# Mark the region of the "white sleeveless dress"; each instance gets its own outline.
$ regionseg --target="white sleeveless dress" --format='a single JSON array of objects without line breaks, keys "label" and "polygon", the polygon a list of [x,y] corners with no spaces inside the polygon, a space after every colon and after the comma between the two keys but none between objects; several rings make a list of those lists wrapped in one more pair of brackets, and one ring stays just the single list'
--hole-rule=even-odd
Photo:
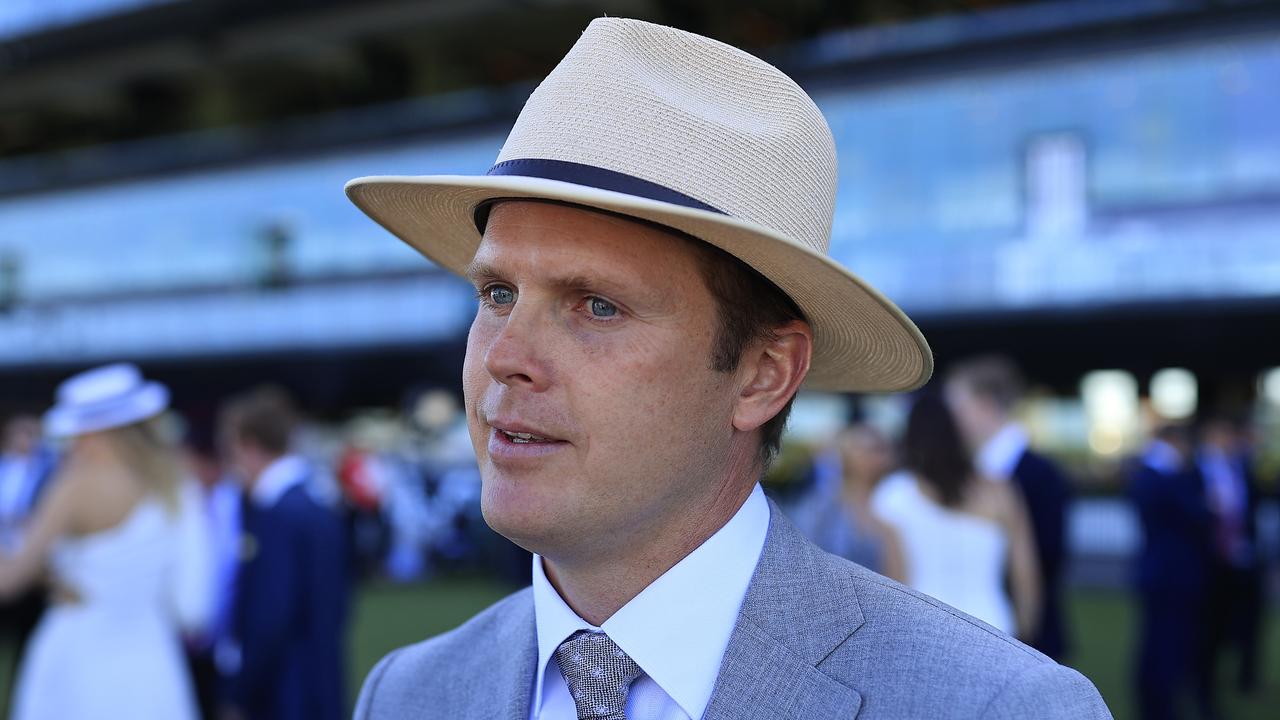
[{"label": "white sleeveless dress", "polygon": [[36,628],[21,663],[14,693],[13,720],[86,720],[128,718],[135,720],[194,720],[198,713],[181,642],[182,629],[195,629],[207,621],[212,607],[211,554],[200,490],[192,484],[183,488],[179,513],[173,515],[156,499],[144,499],[119,526],[84,537],[57,541],[49,561],[56,578],[79,595],[80,603],[51,605]]},{"label": "white sleeveless dress", "polygon": [[906,567],[907,585],[975,617],[1009,634],[1016,630],[1014,611],[1003,583],[1008,554],[1008,539],[1002,527],[994,521],[969,513],[948,508],[934,501],[922,492],[916,479],[911,473],[899,472],[885,479],[873,494],[872,510],[899,533]]}]

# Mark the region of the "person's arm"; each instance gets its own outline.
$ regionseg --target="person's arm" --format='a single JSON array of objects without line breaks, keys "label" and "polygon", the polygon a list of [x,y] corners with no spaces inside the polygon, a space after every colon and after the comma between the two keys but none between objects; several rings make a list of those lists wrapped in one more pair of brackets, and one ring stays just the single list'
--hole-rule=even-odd
[{"label": "person's arm", "polygon": [[1023,501],[1013,487],[1007,484],[996,485],[1003,508],[1002,520],[1009,539],[1009,572],[1018,634],[1019,638],[1029,638],[1034,634],[1042,609],[1042,593],[1035,540]]},{"label": "person's arm", "polygon": [[288,512],[276,509],[267,520],[270,526],[264,527],[260,536],[256,538],[258,555],[253,562],[261,564],[256,573],[257,579],[270,578],[271,586],[269,590],[256,589],[254,596],[243,606],[245,615],[239,630],[244,636],[239,638],[241,645],[240,666],[230,685],[231,702],[240,707],[249,707],[252,699],[269,690],[278,679],[281,666],[293,636],[294,620],[302,594],[297,545],[298,537],[293,518]]},{"label": "person's arm", "polygon": [[882,542],[882,574],[898,582],[907,584],[907,571],[905,553],[900,535],[892,526],[885,522],[877,520],[877,530]]},{"label": "person's arm", "polygon": [[52,479],[52,486],[44,493],[19,550],[13,555],[0,555],[0,600],[9,600],[36,584],[46,566],[48,555],[53,542],[66,533],[70,525],[73,510],[75,482],[70,478]]},{"label": "person's arm", "polygon": [[179,490],[179,504],[177,520],[177,535],[178,557],[169,591],[171,607],[180,627],[184,632],[193,633],[204,630],[212,618],[217,597],[215,590],[215,564],[203,491],[192,481],[186,481]]}]

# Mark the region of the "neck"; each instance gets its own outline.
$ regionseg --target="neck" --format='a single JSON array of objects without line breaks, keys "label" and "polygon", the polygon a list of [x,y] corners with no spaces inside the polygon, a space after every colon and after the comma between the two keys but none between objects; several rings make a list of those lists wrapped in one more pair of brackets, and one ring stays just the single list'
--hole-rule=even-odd
[{"label": "neck", "polygon": [[847,478],[842,486],[842,496],[846,503],[861,507],[869,504],[874,482],[869,482],[863,478]]},{"label": "neck", "polygon": [[979,451],[984,447],[1002,431],[1006,427],[1009,422],[1009,418],[1002,416],[998,416],[990,420],[988,425],[979,432],[977,438],[977,444],[973,451]]},{"label": "neck", "polygon": [[645,530],[639,542],[617,544],[616,551],[601,553],[592,548],[570,554],[546,554],[542,556],[544,570],[548,579],[569,607],[589,623],[598,627],[658,578],[700,546],[732,519],[753,491],[759,468],[752,458],[745,472],[729,473],[714,492],[697,501],[684,504],[679,516],[666,518]]},{"label": "neck", "polygon": [[277,461],[285,456],[284,454],[278,455],[270,455],[263,453],[248,460],[247,475],[247,486],[251,490],[259,484],[263,476],[268,468]]}]

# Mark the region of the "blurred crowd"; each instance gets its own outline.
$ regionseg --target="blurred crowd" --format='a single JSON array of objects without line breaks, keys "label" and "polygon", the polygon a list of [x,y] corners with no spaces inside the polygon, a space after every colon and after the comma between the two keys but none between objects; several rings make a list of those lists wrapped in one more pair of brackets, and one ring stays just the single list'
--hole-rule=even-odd
[{"label": "blurred crowd", "polygon": [[[305,421],[286,392],[265,386],[228,399],[205,425],[185,421],[171,409],[166,389],[125,364],[83,372],[63,383],[44,418],[18,415],[5,423],[0,461],[0,633],[21,655],[13,679],[13,716],[21,720],[76,716],[83,704],[114,708],[113,716],[181,718],[337,718],[349,707],[344,646],[354,584],[369,577],[413,582],[443,571],[477,569],[519,584],[528,581],[528,555],[487,529],[480,515],[480,482],[464,418],[454,395],[442,390],[416,394],[403,410],[366,412],[341,425]],[[1011,361],[991,355],[953,364],[931,391],[915,396],[901,431],[891,433],[869,421],[853,422],[815,453],[803,486],[786,504],[790,517],[819,544],[1010,633],[1055,659],[1071,662],[1073,640],[1064,599],[1074,483],[1057,463],[1037,450],[1017,417],[1025,382]],[[1253,471],[1252,436],[1246,424],[1215,416],[1193,425],[1161,424],[1125,472],[1126,494],[1145,536],[1132,575],[1142,622],[1133,655],[1135,689],[1144,718],[1221,717],[1217,697],[1223,668],[1232,667],[1231,687],[1246,694],[1259,685],[1268,557],[1256,534],[1262,492]]]},{"label": "blurred crowd", "polygon": [[[1071,663],[1071,634],[1065,606],[1064,583],[1069,560],[1068,531],[1074,484],[1054,461],[1035,450],[1015,415],[1025,382],[1009,360],[989,355],[955,364],[935,391],[914,398],[901,436],[895,440],[869,421],[851,424],[816,456],[808,489],[790,505],[791,518],[820,546],[887,575],[1013,635],[1058,661]],[[1194,424],[1161,423],[1124,472],[1127,499],[1140,523],[1143,541],[1132,568],[1133,588],[1141,617],[1133,659],[1133,680],[1140,716],[1151,720],[1180,717],[1221,718],[1220,682],[1226,668],[1232,668],[1231,688],[1244,696],[1257,692],[1262,671],[1260,645],[1265,617],[1268,567],[1274,563],[1257,539],[1262,492],[1253,471],[1253,436],[1247,422],[1214,416]]]},{"label": "blurred crowd", "polygon": [[64,382],[44,419],[19,414],[5,423],[0,474],[0,640],[16,648],[20,659],[10,685],[13,717],[23,720],[96,716],[151,718],[338,718],[348,711],[345,641],[353,583],[373,575],[401,581],[422,579],[439,567],[497,569],[518,581],[528,573],[527,556],[489,531],[479,516],[479,479],[462,416],[451,394],[435,392],[419,397],[407,417],[363,417],[339,428],[304,422],[288,393],[266,385],[225,401],[209,427],[196,427],[170,410],[167,388],[144,378],[135,366],[120,364],[87,371]]}]

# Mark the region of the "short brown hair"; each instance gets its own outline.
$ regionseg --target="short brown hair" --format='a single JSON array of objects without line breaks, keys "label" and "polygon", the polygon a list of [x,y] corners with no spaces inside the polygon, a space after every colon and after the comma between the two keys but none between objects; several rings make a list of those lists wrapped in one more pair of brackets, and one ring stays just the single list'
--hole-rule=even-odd
[{"label": "short brown hair", "polygon": [[1024,392],[1024,381],[1021,373],[1014,362],[1008,358],[1000,355],[987,355],[968,359],[955,364],[947,375],[947,380],[963,383],[976,396],[987,399],[1006,412],[1012,411]]},{"label": "short brown hair", "polygon": [[277,386],[260,386],[228,402],[223,411],[224,432],[228,433],[238,441],[250,443],[271,454],[280,455],[288,451],[298,416],[294,405],[287,392]]},{"label": "short brown hair", "polygon": [[[717,305],[717,331],[712,345],[711,368],[719,372],[731,372],[737,368],[747,347],[758,340],[770,341],[776,339],[775,329],[795,320],[808,321],[793,299],[776,285],[750,266],[722,249],[682,233],[678,233],[690,242],[694,250],[702,276]],[[760,458],[767,465],[779,451],[783,432],[794,401],[794,394],[780,412],[761,426]]]}]

